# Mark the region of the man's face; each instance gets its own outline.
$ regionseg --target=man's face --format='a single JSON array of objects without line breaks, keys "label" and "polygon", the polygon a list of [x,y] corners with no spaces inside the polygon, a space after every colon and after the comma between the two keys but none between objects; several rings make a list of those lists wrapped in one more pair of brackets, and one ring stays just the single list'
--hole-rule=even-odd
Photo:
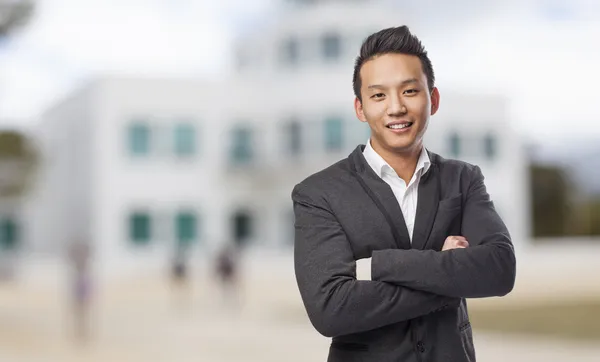
[{"label": "man's face", "polygon": [[430,116],[436,113],[439,105],[439,93],[436,88],[430,93],[426,76],[423,71],[420,59],[416,56],[401,54],[385,54],[365,62],[360,70],[362,103],[357,97],[355,101],[355,108],[358,118],[364,122],[368,122],[371,129],[371,142],[374,149],[379,152],[407,153],[421,148],[423,137],[427,128]]}]

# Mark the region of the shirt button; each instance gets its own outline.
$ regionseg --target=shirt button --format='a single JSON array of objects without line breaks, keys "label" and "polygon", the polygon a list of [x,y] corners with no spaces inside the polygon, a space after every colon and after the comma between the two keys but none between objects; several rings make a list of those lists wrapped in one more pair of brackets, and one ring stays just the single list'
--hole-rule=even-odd
[{"label": "shirt button", "polygon": [[419,352],[424,353],[425,351],[424,343],[420,341],[417,344],[417,348]]}]

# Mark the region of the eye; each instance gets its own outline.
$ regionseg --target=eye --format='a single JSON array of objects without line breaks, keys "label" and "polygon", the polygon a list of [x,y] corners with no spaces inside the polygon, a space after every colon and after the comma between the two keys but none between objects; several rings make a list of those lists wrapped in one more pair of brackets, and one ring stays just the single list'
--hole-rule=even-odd
[{"label": "eye", "polygon": [[384,97],[385,95],[382,93],[378,93],[373,95],[370,97],[373,99],[379,99]]},{"label": "eye", "polygon": [[404,94],[411,95],[417,94],[420,91],[417,89],[409,89],[404,91]]}]

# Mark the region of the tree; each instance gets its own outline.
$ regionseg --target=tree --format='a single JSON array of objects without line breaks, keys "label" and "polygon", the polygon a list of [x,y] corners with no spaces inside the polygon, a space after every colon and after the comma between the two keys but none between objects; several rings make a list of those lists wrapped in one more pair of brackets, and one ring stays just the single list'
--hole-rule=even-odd
[{"label": "tree", "polygon": [[0,199],[9,197],[11,198],[24,196],[32,180],[32,174],[38,162],[38,157],[32,145],[24,135],[16,131],[0,131]]},{"label": "tree", "polygon": [[579,203],[575,216],[577,219],[576,229],[577,235],[584,236],[600,236],[600,196],[596,195],[587,195],[587,197]]},{"label": "tree", "polygon": [[544,237],[563,236],[568,234],[568,227],[572,197],[573,185],[562,168],[555,166],[537,165],[533,164],[530,169],[531,175],[531,189],[533,209],[533,233],[535,237]]},{"label": "tree", "polygon": [[0,40],[6,37],[21,26],[25,24],[30,18],[33,12],[34,6],[34,0],[0,0]]}]

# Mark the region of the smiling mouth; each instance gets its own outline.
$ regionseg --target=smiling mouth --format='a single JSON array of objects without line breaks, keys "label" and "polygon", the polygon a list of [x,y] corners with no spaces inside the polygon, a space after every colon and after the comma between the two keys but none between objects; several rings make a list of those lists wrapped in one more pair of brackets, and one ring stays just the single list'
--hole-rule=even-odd
[{"label": "smiling mouth", "polygon": [[414,122],[409,122],[407,123],[399,124],[387,125],[386,127],[390,129],[404,129],[409,127],[412,126]]}]

